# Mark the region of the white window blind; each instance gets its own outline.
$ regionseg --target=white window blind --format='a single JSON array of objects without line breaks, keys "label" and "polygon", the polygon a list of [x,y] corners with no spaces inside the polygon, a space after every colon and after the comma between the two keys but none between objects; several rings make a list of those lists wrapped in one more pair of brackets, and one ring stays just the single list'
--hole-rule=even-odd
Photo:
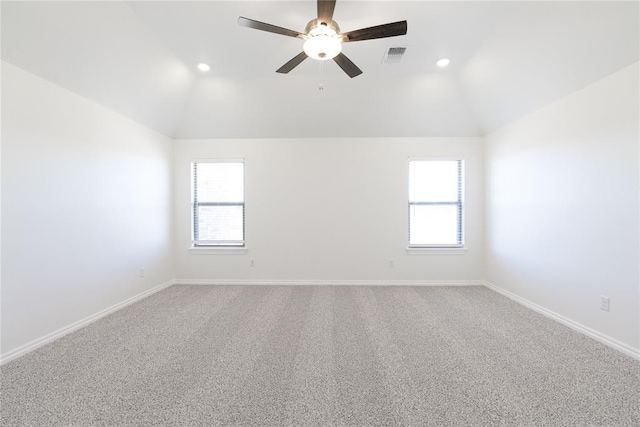
[{"label": "white window blind", "polygon": [[192,242],[194,247],[229,246],[242,248],[245,244],[244,220],[245,214],[244,187],[244,163],[241,159],[231,161],[204,161],[192,163],[192,221]]},{"label": "white window blind", "polygon": [[409,247],[462,247],[464,242],[463,229],[463,172],[464,165],[462,160],[409,160]]}]

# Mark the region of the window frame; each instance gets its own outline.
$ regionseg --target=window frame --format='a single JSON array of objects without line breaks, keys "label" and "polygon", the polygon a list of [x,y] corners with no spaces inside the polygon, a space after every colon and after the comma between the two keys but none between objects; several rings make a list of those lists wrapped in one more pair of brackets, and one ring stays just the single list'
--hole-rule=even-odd
[{"label": "window frame", "polygon": [[[466,164],[464,157],[409,157],[407,163],[407,171],[408,175],[407,184],[407,234],[407,252],[410,254],[420,254],[424,253],[437,254],[459,254],[466,253],[465,238],[466,238],[465,225],[465,174]],[[427,162],[429,161],[453,161],[458,162],[458,185],[457,194],[458,200],[454,201],[412,201],[410,192],[411,184],[411,162]],[[411,212],[412,206],[428,206],[457,206],[458,219],[457,222],[457,243],[453,244],[411,244]]]},{"label": "window frame", "polygon": [[[190,163],[190,179],[191,185],[190,198],[191,222],[190,247],[191,251],[198,253],[244,253],[246,250],[246,162],[244,158],[223,158],[219,159],[193,159]],[[198,203],[196,196],[197,184],[196,179],[197,165],[205,163],[240,163],[243,165],[242,172],[243,185],[242,186],[242,202],[204,202]],[[197,221],[198,216],[197,209],[200,206],[242,206],[242,240],[225,241],[221,240],[207,241],[196,240],[196,235],[198,226]]]}]

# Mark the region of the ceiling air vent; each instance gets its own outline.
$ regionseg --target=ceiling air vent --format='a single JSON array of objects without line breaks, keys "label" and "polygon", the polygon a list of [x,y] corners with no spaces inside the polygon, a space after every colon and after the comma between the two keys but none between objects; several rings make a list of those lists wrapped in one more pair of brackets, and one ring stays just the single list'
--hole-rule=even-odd
[{"label": "ceiling air vent", "polygon": [[400,63],[403,56],[407,48],[405,47],[390,47],[385,54],[382,63],[391,64],[395,64]]}]

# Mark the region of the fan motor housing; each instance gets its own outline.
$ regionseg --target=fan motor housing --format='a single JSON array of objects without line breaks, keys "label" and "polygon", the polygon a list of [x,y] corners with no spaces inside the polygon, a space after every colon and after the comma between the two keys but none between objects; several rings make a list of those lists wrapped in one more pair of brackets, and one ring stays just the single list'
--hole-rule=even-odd
[{"label": "fan motor housing", "polygon": [[329,23],[321,21],[318,19],[313,19],[306,25],[305,29],[305,33],[308,37],[312,37],[315,35],[310,32],[322,25],[326,26],[332,30],[338,35],[340,34],[340,29],[337,23],[333,20]]}]

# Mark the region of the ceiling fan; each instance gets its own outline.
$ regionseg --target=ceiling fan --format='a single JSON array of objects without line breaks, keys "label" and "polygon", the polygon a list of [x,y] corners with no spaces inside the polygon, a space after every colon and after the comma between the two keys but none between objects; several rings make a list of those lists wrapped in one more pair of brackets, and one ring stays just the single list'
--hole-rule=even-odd
[{"label": "ceiling fan", "polygon": [[363,72],[346,56],[341,52],[343,43],[406,35],[407,31],[407,20],[401,21],[340,33],[340,28],[333,18],[336,0],[317,0],[317,19],[312,19],[307,25],[303,33],[243,17],[239,17],[238,24],[246,27],[287,36],[304,39],[303,52],[297,55],[277,70],[278,73],[287,74],[308,57],[321,61],[333,59],[347,75],[352,78],[359,75]]}]

